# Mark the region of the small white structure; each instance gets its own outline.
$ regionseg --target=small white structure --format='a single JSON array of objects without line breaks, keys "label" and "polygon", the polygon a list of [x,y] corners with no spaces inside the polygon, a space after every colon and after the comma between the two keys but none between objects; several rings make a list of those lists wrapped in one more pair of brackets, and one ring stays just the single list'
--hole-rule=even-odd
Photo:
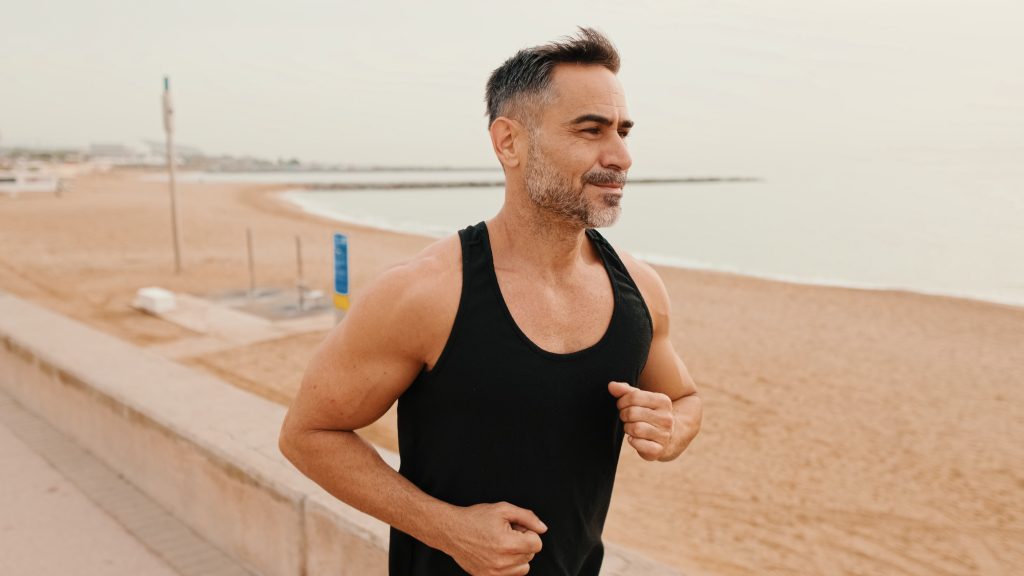
[{"label": "small white structure", "polygon": [[34,193],[39,192],[56,193],[61,180],[56,173],[33,170],[14,170],[12,171],[0,171],[0,193],[15,196],[20,193]]},{"label": "small white structure", "polygon": [[176,309],[176,299],[174,293],[162,288],[156,287],[146,287],[138,290],[135,298],[131,304],[135,308],[156,315]]}]

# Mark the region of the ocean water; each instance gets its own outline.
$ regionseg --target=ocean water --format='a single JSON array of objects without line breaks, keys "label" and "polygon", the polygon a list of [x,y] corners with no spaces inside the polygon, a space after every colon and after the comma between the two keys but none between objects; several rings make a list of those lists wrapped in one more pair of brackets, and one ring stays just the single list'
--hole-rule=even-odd
[{"label": "ocean water", "polygon": [[[944,294],[1024,306],[1024,165],[920,161],[887,164],[849,161],[837,168],[813,167],[776,171],[757,182],[690,184],[626,184],[622,216],[616,225],[601,231],[615,244],[652,263],[719,270],[789,281],[868,288],[893,288],[933,294]],[[501,187],[476,187],[337,191],[290,190],[282,196],[307,211],[350,222],[439,237],[493,216],[501,206],[504,192]],[[501,180],[501,172],[437,173],[396,173],[323,173],[307,176],[316,182],[459,181]],[[299,183],[294,174],[195,175],[191,178]]]}]

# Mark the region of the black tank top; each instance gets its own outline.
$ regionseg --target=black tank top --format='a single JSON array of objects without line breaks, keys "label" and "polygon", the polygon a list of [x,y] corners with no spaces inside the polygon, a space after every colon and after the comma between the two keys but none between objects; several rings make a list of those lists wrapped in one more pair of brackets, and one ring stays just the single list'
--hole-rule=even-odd
[{"label": "black tank top", "polygon": [[[652,335],[651,317],[638,289],[610,244],[593,228],[585,232],[602,259],[614,291],[614,312],[601,341],[583,350],[565,354],[552,353],[537,346],[516,325],[502,297],[496,277],[486,224],[482,222],[459,231],[463,258],[463,283],[459,306],[449,339],[432,371],[423,370],[398,401],[400,473],[425,492],[448,503],[461,506],[505,501],[533,511],[549,528],[542,538],[543,548],[531,562],[530,573],[545,576],[597,576],[603,559],[602,533],[624,433],[614,397],[606,389],[612,379],[636,385],[647,358]],[[466,574],[449,556],[392,527],[390,535],[389,567],[391,576],[441,576]]]}]

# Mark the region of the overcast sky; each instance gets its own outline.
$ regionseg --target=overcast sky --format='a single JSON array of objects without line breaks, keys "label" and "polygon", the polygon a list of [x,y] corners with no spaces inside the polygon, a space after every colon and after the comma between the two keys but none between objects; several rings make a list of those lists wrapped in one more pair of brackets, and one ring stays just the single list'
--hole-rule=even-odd
[{"label": "overcast sky", "polygon": [[617,44],[623,57],[622,79],[636,127],[631,138],[635,172],[756,175],[773,166],[825,163],[844,158],[994,157],[1006,160],[1024,157],[1024,5],[1018,1],[947,0],[614,1],[434,2],[192,1],[2,1],[0,53],[0,145],[83,146],[93,142],[135,143],[143,139],[162,139],[160,100],[163,74],[170,75],[177,108],[177,141],[212,152],[352,163],[496,165],[487,143],[482,90],[489,72],[519,48],[552,40],[584,24],[600,28]]}]

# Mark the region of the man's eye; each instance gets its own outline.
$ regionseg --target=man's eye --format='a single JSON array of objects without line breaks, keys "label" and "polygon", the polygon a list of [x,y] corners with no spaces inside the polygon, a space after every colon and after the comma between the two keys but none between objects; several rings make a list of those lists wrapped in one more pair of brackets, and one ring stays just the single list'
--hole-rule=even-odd
[{"label": "man's eye", "polygon": [[588,128],[583,130],[584,132],[592,134],[600,134],[601,130],[600,128],[596,127],[592,128]]},{"label": "man's eye", "polygon": [[629,136],[629,132],[627,131],[620,131],[619,133],[620,137],[624,139],[628,136]]}]

